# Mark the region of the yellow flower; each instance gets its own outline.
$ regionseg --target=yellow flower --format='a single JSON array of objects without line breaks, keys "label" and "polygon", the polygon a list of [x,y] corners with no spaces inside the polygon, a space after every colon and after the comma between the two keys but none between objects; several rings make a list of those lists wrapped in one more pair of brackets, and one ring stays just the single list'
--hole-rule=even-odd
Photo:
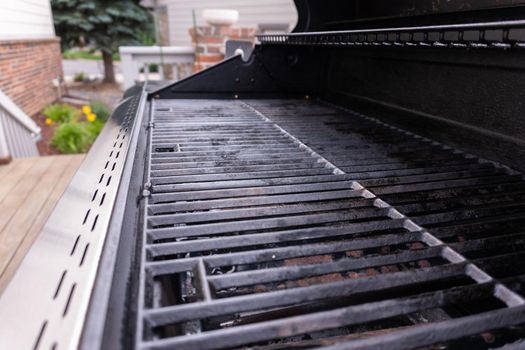
[{"label": "yellow flower", "polygon": [[86,115],[88,115],[92,113],[92,111],[89,105],[84,105],[82,108],[82,112]]},{"label": "yellow flower", "polygon": [[90,122],[94,122],[97,118],[96,114],[92,113],[88,113],[90,114],[87,114],[87,120]]},{"label": "yellow flower", "polygon": [[46,118],[45,120],[45,124],[48,125],[52,125],[54,123],[52,119],[50,118]]}]

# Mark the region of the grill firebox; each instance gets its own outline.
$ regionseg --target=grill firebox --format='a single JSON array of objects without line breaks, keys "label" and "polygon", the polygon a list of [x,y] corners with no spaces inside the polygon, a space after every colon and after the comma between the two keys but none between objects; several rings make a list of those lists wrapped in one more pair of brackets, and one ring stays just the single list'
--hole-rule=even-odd
[{"label": "grill firebox", "polygon": [[[520,174],[358,114],[320,102],[293,100],[160,100],[153,103],[149,132],[150,148],[147,176],[148,192],[144,213],[145,231],[138,319],[139,348],[218,349],[251,346],[263,349],[327,346],[354,348],[382,346],[392,348],[420,347],[444,343],[496,329],[525,323],[519,271],[500,270],[516,261],[524,210],[517,190],[525,185]],[[459,344],[497,345],[499,333],[465,339]],[[504,221],[508,237],[497,229]]]}]

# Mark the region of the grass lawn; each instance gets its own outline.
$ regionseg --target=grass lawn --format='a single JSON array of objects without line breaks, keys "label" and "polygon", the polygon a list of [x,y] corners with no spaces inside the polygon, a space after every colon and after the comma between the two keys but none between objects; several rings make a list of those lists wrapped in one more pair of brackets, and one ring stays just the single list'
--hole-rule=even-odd
[{"label": "grass lawn", "polygon": [[[100,52],[96,51],[92,52],[93,51],[73,50],[68,50],[64,52],[63,51],[62,55],[64,59],[77,59],[98,60],[102,60],[102,56],[101,56]],[[120,57],[118,53],[113,54],[113,59],[116,61],[120,61]]]}]

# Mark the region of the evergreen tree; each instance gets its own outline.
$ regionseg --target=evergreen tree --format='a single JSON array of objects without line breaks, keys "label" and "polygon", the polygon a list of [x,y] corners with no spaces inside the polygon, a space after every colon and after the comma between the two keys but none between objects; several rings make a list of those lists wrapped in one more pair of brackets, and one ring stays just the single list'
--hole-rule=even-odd
[{"label": "evergreen tree", "polygon": [[88,45],[100,50],[103,58],[105,74],[104,82],[115,83],[115,76],[113,66],[113,55],[121,45],[137,44],[146,32],[152,29],[153,20],[148,11],[139,4],[139,0],[51,0],[56,34],[61,37],[63,48]]}]

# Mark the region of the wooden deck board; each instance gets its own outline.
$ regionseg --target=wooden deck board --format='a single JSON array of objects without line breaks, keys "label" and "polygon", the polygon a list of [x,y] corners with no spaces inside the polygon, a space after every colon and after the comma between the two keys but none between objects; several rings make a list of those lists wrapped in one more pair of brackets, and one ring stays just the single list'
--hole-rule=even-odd
[{"label": "wooden deck board", "polygon": [[2,167],[10,167],[6,172],[0,182],[0,202],[10,193],[13,188],[22,178],[28,170],[33,166],[34,160],[30,158],[26,159],[16,160],[11,163],[12,164],[1,166]]},{"label": "wooden deck board", "polygon": [[6,175],[14,166],[12,162],[6,165],[0,166],[0,181],[2,181],[5,174]]},{"label": "wooden deck board", "polygon": [[15,185],[11,188],[7,194],[0,203],[0,247],[2,244],[2,234],[10,221],[31,193],[35,188],[37,184],[44,175],[53,162],[55,157],[44,157],[39,161],[34,162],[28,171],[23,176],[19,178]]},{"label": "wooden deck board", "polygon": [[4,289],[37,236],[83,159],[84,155],[75,155],[71,156],[59,156],[19,159],[14,160],[10,165],[0,166],[0,292]]}]

